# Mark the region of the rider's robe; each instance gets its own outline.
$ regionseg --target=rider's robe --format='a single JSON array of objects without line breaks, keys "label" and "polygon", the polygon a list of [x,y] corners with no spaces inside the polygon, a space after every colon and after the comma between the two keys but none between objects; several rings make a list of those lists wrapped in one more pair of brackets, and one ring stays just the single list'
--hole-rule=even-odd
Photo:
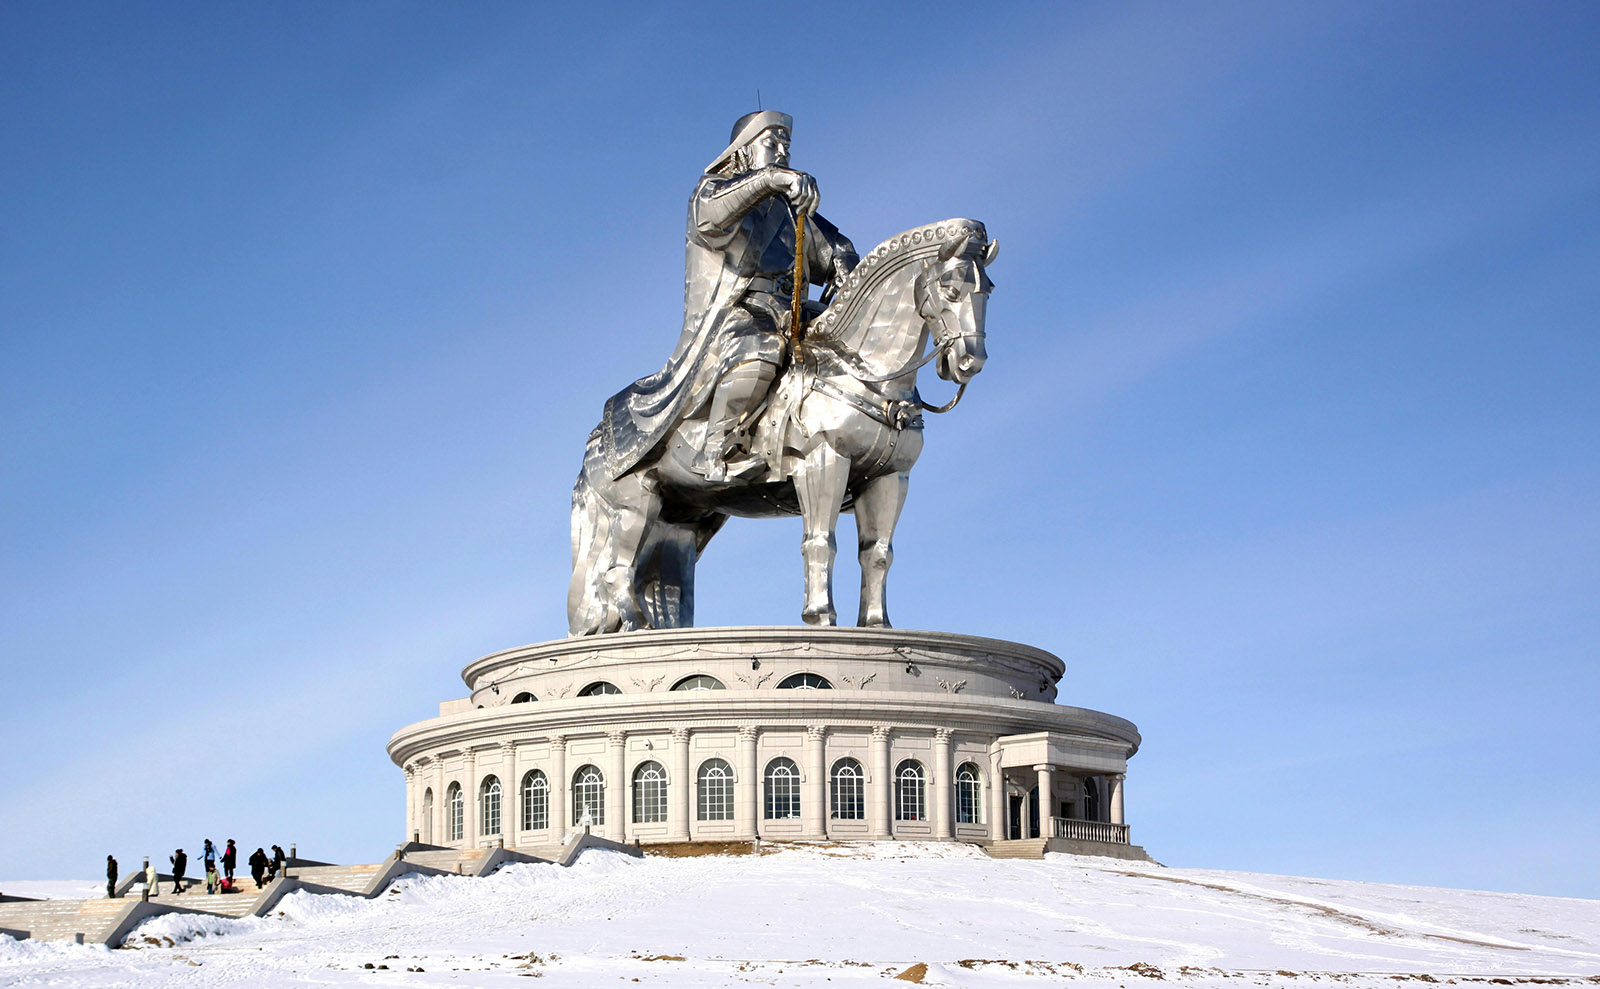
[{"label": "rider's robe", "polygon": [[[792,276],[794,261],[794,212],[782,195],[766,196],[747,211],[720,222],[715,218],[727,211],[713,208],[713,199],[750,177],[704,174],[688,204],[684,316],[680,337],[662,370],[638,380],[607,400],[599,429],[607,474],[614,480],[634,467],[660,444],[679,421],[700,409],[714,391],[732,321],[738,319],[746,294],[764,296],[767,309],[773,301],[770,292],[752,291],[752,279],[786,279]],[[808,218],[805,239],[807,276],[812,283],[823,284],[833,277],[836,259],[847,269],[857,261],[854,246],[829,221],[815,215]]]}]

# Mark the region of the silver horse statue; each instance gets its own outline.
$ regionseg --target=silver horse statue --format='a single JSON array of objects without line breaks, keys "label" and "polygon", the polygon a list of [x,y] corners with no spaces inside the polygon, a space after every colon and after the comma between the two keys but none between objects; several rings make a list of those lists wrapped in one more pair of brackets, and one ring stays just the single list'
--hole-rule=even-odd
[{"label": "silver horse statue", "polygon": [[[814,625],[836,625],[832,585],[838,515],[852,510],[857,520],[861,585],[858,626],[890,627],[885,592],[894,531],[923,441],[921,411],[943,412],[954,406],[986,360],[984,325],[987,298],[993,286],[985,271],[999,248],[977,220],[953,219],[908,230],[880,244],[844,279],[828,308],[810,324],[773,393],[748,426],[752,451],[764,461],[758,473],[733,481],[710,481],[693,467],[707,427],[705,411],[682,421],[652,455],[614,480],[607,473],[599,429],[591,434],[573,496],[572,541],[573,571],[567,604],[571,636],[693,625],[693,571],[700,553],[729,517],[803,516],[804,622]],[[960,388],[950,403],[937,408],[924,404],[916,389],[916,372],[927,363]]]}]

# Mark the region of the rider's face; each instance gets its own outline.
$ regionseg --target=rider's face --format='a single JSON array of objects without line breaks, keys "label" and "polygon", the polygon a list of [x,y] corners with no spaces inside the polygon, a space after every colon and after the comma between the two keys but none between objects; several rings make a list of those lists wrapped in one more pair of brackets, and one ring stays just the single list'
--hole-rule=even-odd
[{"label": "rider's face", "polygon": [[764,131],[750,144],[751,165],[754,170],[772,165],[787,167],[789,159],[790,134],[786,128],[774,127]]}]

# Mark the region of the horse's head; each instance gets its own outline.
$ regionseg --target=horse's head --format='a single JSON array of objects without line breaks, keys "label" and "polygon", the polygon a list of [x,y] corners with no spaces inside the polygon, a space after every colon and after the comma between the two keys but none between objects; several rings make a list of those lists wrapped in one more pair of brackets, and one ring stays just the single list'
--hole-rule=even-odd
[{"label": "horse's head", "polygon": [[973,235],[947,241],[941,246],[937,259],[926,260],[915,284],[917,310],[931,334],[937,351],[936,368],[942,378],[964,386],[980,372],[986,360],[984,325],[987,299],[993,286],[985,269],[997,256],[998,241],[974,242]]}]

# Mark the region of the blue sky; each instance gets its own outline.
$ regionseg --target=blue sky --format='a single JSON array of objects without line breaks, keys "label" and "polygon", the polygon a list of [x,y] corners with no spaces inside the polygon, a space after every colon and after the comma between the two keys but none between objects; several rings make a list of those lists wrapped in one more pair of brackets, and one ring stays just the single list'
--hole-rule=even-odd
[{"label": "blue sky", "polygon": [[[1600,897],[1600,728],[1600,59],[1600,12],[1590,4],[1164,4],[772,8],[724,6],[79,3],[0,6],[0,753],[0,878],[93,876],[108,850],[127,861],[229,836],[339,861],[372,861],[401,836],[402,779],[382,750],[388,734],[462,692],[459,667],[487,651],[563,635],[569,487],[604,397],[662,363],[681,319],[682,213],[694,180],[756,98],[796,116],[794,164],[818,176],[825,213],[862,247],[935,218],[975,216],[1003,243],[989,315],[989,363],[957,412],[931,422],[899,534],[890,601],[897,625],[1001,636],[1050,648],[1068,663],[1062,700],[1131,717],[1145,733],[1127,788],[1134,837],[1170,864]],[[700,567],[700,624],[794,623],[799,612],[798,524],[732,523]],[[841,613],[854,614],[853,561],[845,561]]]}]

